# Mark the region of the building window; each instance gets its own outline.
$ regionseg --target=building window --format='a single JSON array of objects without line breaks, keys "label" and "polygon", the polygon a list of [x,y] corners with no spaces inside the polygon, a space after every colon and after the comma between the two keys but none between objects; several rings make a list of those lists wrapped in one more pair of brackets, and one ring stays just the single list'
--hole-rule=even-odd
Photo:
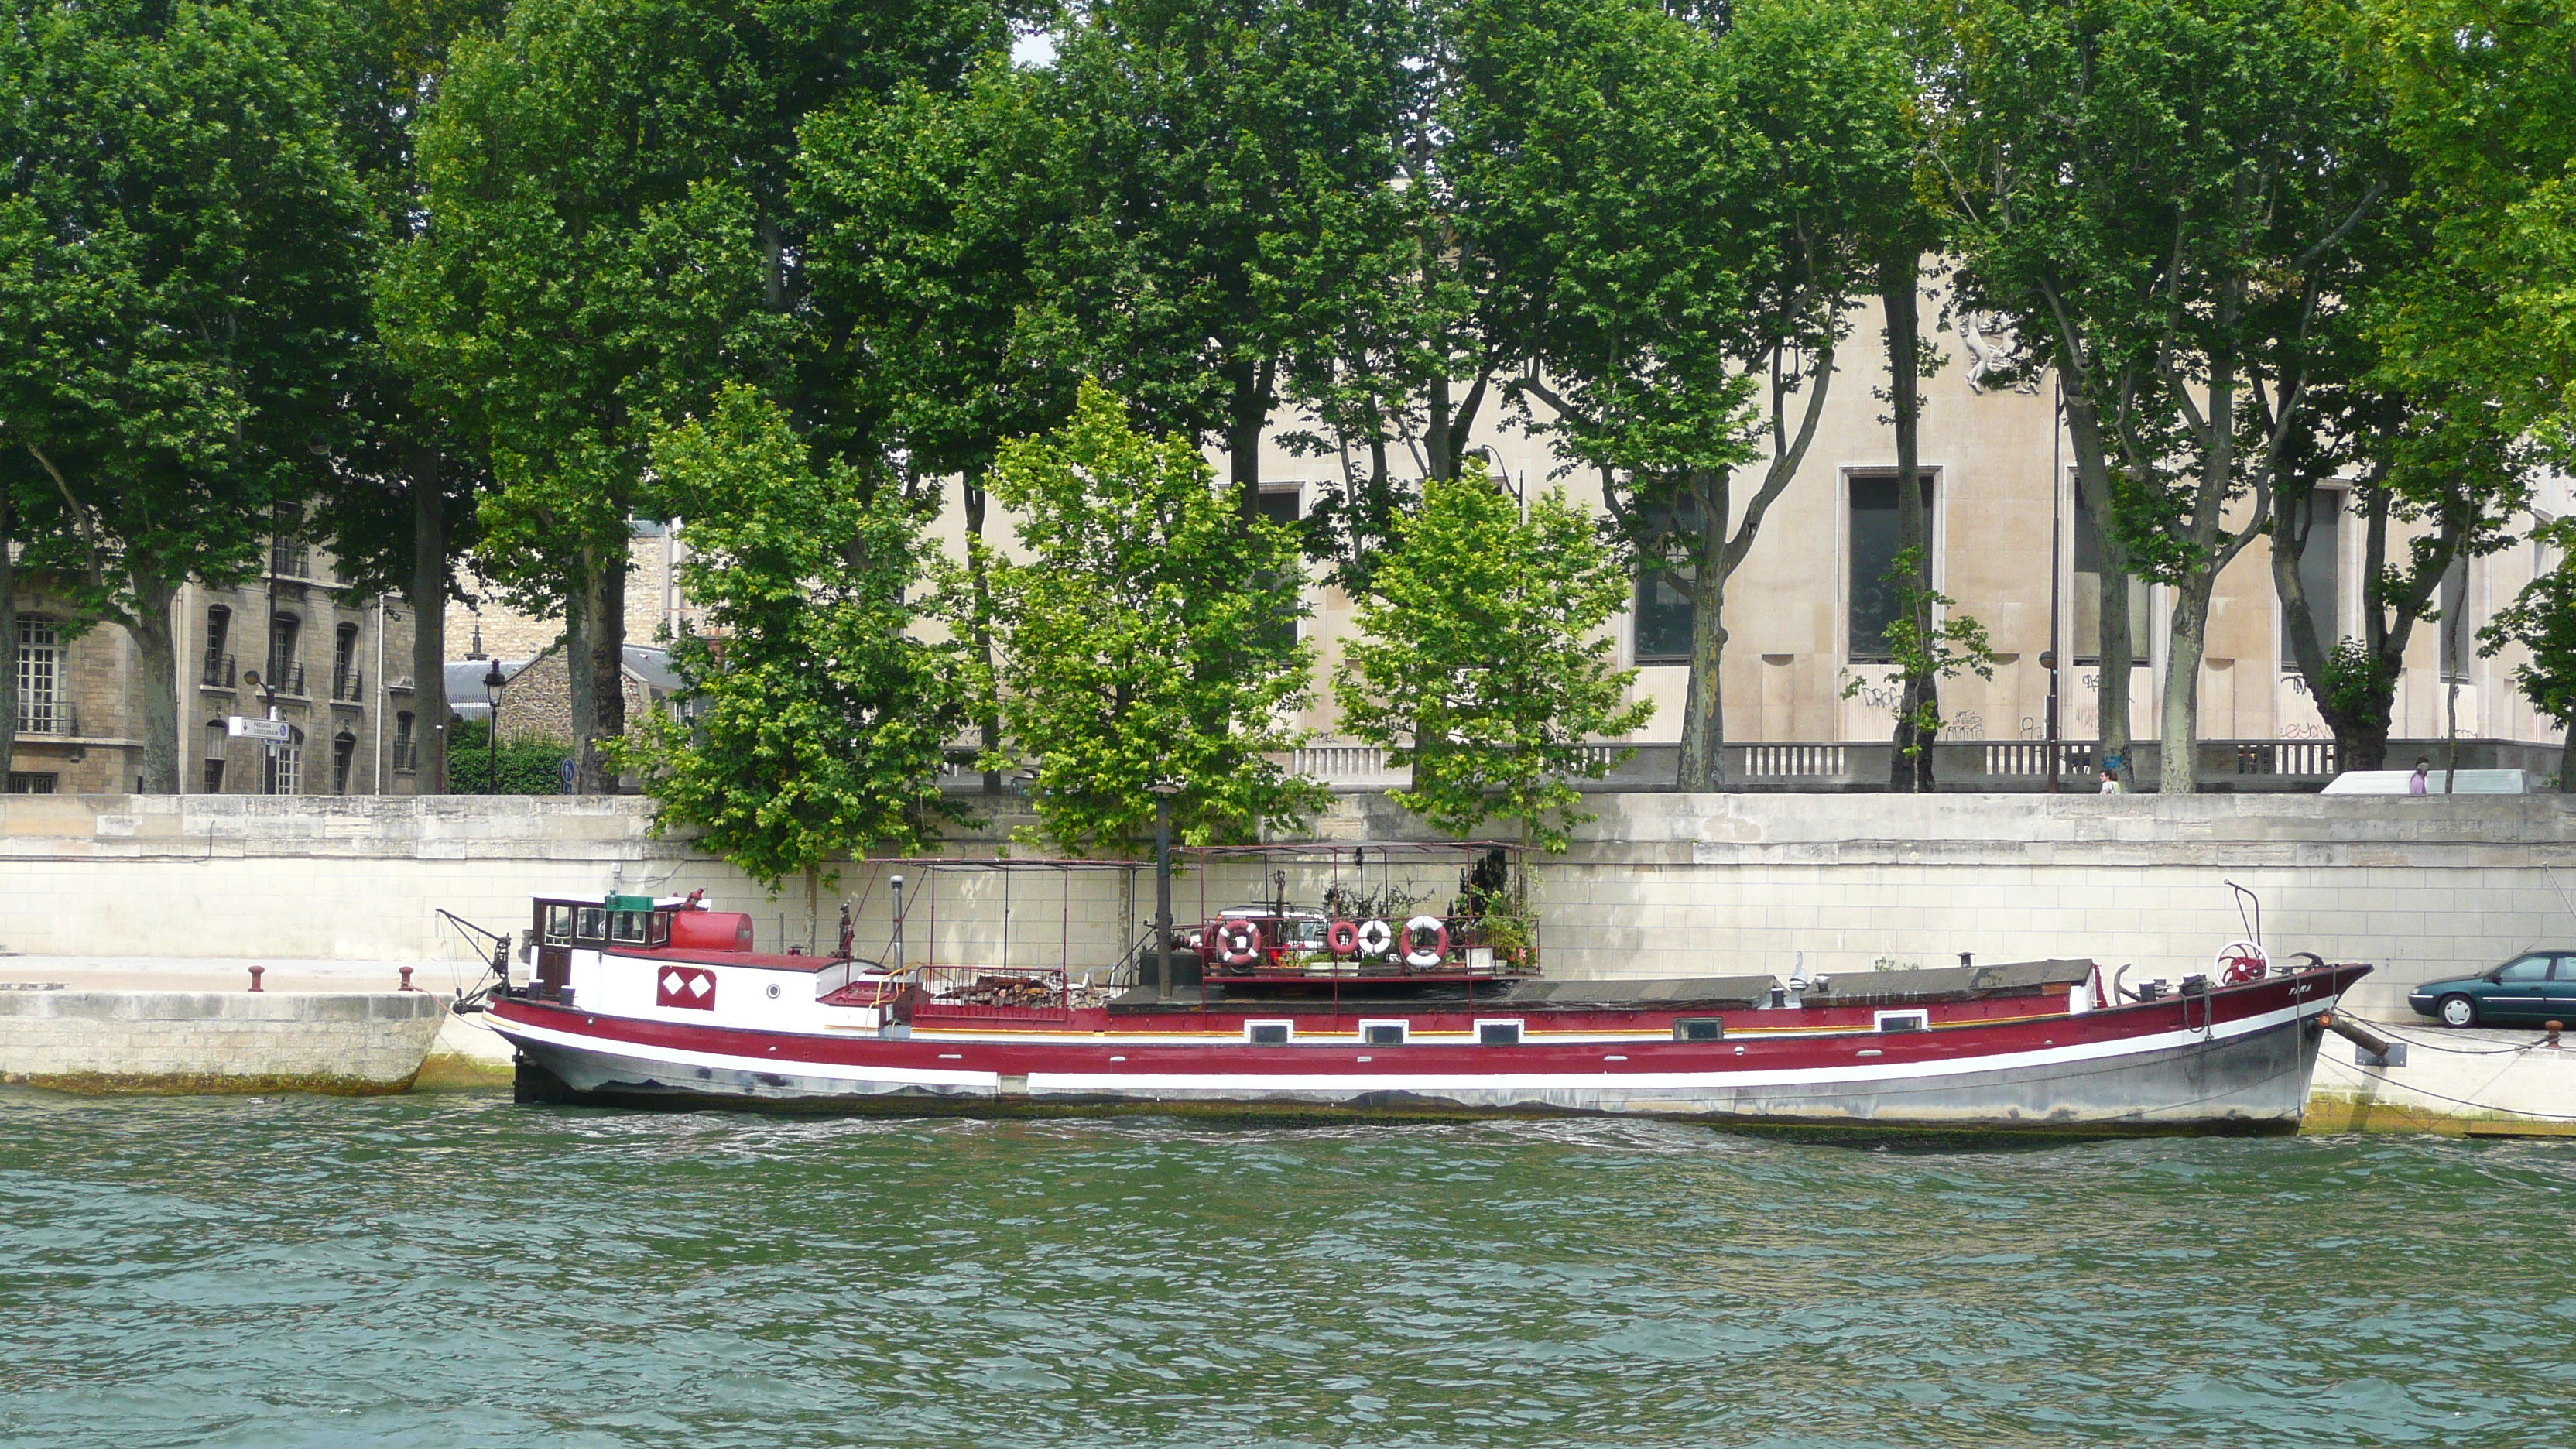
[{"label": "building window", "polygon": [[300,627],[299,621],[293,615],[277,614],[272,617],[264,681],[272,692],[301,696],[303,687],[296,664],[296,649]]},{"label": "building window", "polygon": [[333,738],[332,793],[342,795],[348,794],[357,741],[353,735],[345,731]]},{"label": "building window", "polygon": [[275,576],[300,579],[309,576],[309,561],[306,546],[296,535],[302,526],[302,512],[295,504],[280,504],[274,509],[270,572]]},{"label": "building window", "polygon": [[6,794],[49,795],[57,793],[59,774],[52,772],[30,772],[10,771],[6,777]]},{"label": "building window", "polygon": [[[1294,484],[1282,486],[1265,486],[1258,493],[1256,503],[1259,514],[1269,521],[1295,532],[1301,528],[1302,487]],[[1292,596],[1285,611],[1275,616],[1263,633],[1263,642],[1275,646],[1291,645],[1298,638],[1300,617],[1298,604]]]},{"label": "building window", "polygon": [[[1690,572],[1661,568],[1640,570],[1636,578],[1632,617],[1632,660],[1639,665],[1680,665],[1689,663],[1695,609],[1689,593]],[[1675,548],[1690,556],[1698,553],[1699,511],[1695,502],[1685,501],[1677,507],[1640,505],[1640,521],[1648,537],[1643,541],[1668,553]]]},{"label": "building window", "polygon": [[210,718],[205,725],[202,767],[202,793],[222,794],[229,739],[229,733],[224,721]]},{"label": "building window", "polygon": [[204,661],[200,681],[207,686],[225,688],[234,685],[234,661],[228,652],[231,610],[222,604],[209,607],[206,615]]},{"label": "building window", "polygon": [[416,746],[414,736],[415,716],[408,711],[396,714],[391,767],[398,771],[410,771],[416,769]]},{"label": "building window", "polygon": [[266,773],[267,793],[274,795],[295,795],[301,793],[301,748],[304,738],[302,730],[293,730],[289,742],[267,746]]},{"label": "building window", "polygon": [[1633,621],[1634,637],[1634,662],[1639,665],[1681,665],[1689,663],[1695,607],[1683,584],[1665,570],[1642,572],[1636,580]]},{"label": "building window", "polygon": [[[2073,527],[2073,659],[2076,664],[2098,665],[2102,659],[2101,586],[2109,567],[2104,536],[2080,488],[2074,490]],[[2144,579],[2131,575],[2126,578],[2129,650],[2133,666],[2149,662],[2152,648],[2148,584]]]},{"label": "building window", "polygon": [[[2317,488],[2312,491],[2307,502],[2306,541],[2297,570],[2310,610],[2317,648],[2329,652],[2341,637],[2340,588],[2341,537],[2345,498],[2341,489]],[[2287,610],[2283,610],[2280,648],[2282,669],[2291,670],[2297,667]]]},{"label": "building window", "polygon": [[18,733],[50,735],[64,733],[60,695],[62,652],[61,637],[52,622],[36,619],[19,620],[16,657],[17,725]]},{"label": "building window", "polygon": [[360,631],[358,625],[345,623],[338,626],[336,633],[332,698],[355,702],[359,697],[360,673],[355,663]]},{"label": "building window", "polygon": [[2476,647],[2476,624],[2468,615],[2468,573],[2466,560],[2455,558],[2446,570],[2439,585],[2439,606],[2442,616],[2438,623],[2440,645],[2439,652],[2442,677],[2446,683],[2469,683],[2468,667]]},{"label": "building window", "polygon": [[[1848,537],[1848,657],[1855,662],[1881,662],[1893,659],[1886,632],[1899,613],[1899,595],[1887,576],[1899,549],[1899,492],[1894,474],[1859,474],[1849,478]],[[1935,498],[1934,475],[1927,470],[1919,476],[1927,539],[1931,536]]]}]

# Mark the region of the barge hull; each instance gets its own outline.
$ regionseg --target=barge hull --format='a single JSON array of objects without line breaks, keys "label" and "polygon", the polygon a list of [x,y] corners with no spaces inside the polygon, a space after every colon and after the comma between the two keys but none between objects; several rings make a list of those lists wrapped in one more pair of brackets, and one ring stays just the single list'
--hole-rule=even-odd
[{"label": "barge hull", "polygon": [[567,1011],[500,1023],[522,1052],[522,1098],[602,1104],[935,1113],[1174,1110],[1195,1115],[1437,1117],[1468,1115],[1641,1115],[1741,1125],[2118,1135],[2162,1132],[2290,1133],[2299,1126],[2329,996],[2196,1026],[1947,1060],[1751,1069],[1443,1074],[1425,1071],[1252,1074],[1239,1072],[1050,1070],[1018,1053],[997,1072],[966,1065],[978,1052],[959,1042],[959,1068],[937,1071],[912,1062],[795,1061],[794,1041],[710,1041],[732,1049],[688,1050],[623,1042],[567,1028],[581,1018]]}]

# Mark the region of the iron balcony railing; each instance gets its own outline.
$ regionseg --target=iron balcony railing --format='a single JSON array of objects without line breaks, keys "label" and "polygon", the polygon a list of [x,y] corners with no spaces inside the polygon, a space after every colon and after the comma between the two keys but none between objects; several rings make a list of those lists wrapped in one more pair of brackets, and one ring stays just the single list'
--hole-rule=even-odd
[{"label": "iron balcony railing", "polygon": [[268,690],[278,695],[300,697],[306,696],[306,672],[302,663],[272,660],[262,680]]},{"label": "iron balcony railing", "polygon": [[17,733],[23,736],[79,737],[81,733],[77,711],[72,705],[53,700],[21,700],[18,708]]},{"label": "iron balcony railing", "polygon": [[228,654],[209,653],[204,658],[200,681],[204,686],[218,688],[234,688],[237,682],[236,656]]},{"label": "iron balcony railing", "polygon": [[336,671],[330,698],[336,702],[358,703],[364,700],[364,680],[363,667],[349,667]]}]

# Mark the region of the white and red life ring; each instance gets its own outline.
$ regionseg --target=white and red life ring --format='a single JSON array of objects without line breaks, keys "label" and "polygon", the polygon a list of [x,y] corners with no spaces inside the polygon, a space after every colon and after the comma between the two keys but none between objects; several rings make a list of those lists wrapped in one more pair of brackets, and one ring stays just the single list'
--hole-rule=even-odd
[{"label": "white and red life ring", "polygon": [[1394,947],[1396,936],[1394,928],[1384,919],[1371,919],[1360,924],[1355,931],[1355,947],[1362,956],[1376,958],[1385,956]]},{"label": "white and red life ring", "polygon": [[[1406,947],[1404,961],[1407,966],[1416,969],[1430,969],[1443,963],[1448,951],[1449,939],[1444,921],[1423,914],[1406,921],[1402,937]],[[1426,931],[1433,938],[1427,948],[1418,940]]]},{"label": "white and red life ring", "polygon": [[1359,947],[1359,931],[1352,922],[1336,919],[1328,924],[1325,934],[1325,944],[1330,953],[1339,957],[1350,957]]},{"label": "white and red life ring", "polygon": [[1261,958],[1259,930],[1251,922],[1238,920],[1219,923],[1215,933],[1215,942],[1223,964],[1237,967],[1255,965]]}]

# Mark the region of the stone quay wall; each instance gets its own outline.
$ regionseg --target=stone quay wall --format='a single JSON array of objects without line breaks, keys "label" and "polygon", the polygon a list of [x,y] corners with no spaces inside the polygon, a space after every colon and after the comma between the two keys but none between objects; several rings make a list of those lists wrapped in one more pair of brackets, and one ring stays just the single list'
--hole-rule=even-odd
[{"label": "stone quay wall", "polygon": [[[2487,966],[2533,944],[2576,942],[2576,803],[2564,797],[1637,794],[1589,796],[1596,818],[1563,857],[1533,857],[1546,971],[1560,977],[1854,971],[1878,965],[2086,956],[2151,977],[2204,970],[2220,945],[2246,933],[2229,880],[2258,893],[2267,945],[2381,966],[2361,1003],[2385,1008],[2403,985]],[[1064,869],[1025,859],[993,869],[994,842],[1025,817],[998,810],[984,831],[952,840],[942,866],[869,861],[843,867],[836,887],[791,880],[775,897],[676,838],[653,838],[649,802],[628,798],[353,798],[0,796],[0,950],[22,955],[472,961],[479,953],[437,914],[440,908],[514,935],[528,924],[530,896],[704,890],[720,908],[752,910],[761,947],[833,944],[840,905],[853,906],[860,955],[892,955],[889,877],[907,876],[904,960],[1105,968],[1137,937],[1153,910],[1151,867]],[[1457,889],[1457,857],[1411,867],[1374,846],[1427,837],[1381,795],[1340,796],[1314,833],[1336,847],[1325,860],[1212,863],[1175,881],[1176,914],[1185,920],[1280,891],[1310,905],[1327,885],[1406,886],[1437,912]]]},{"label": "stone quay wall", "polygon": [[317,993],[15,990],[0,993],[0,1083],[80,1091],[206,1092],[280,1090],[367,1094],[405,1091],[411,1086],[445,1020],[450,997],[427,992]]}]

